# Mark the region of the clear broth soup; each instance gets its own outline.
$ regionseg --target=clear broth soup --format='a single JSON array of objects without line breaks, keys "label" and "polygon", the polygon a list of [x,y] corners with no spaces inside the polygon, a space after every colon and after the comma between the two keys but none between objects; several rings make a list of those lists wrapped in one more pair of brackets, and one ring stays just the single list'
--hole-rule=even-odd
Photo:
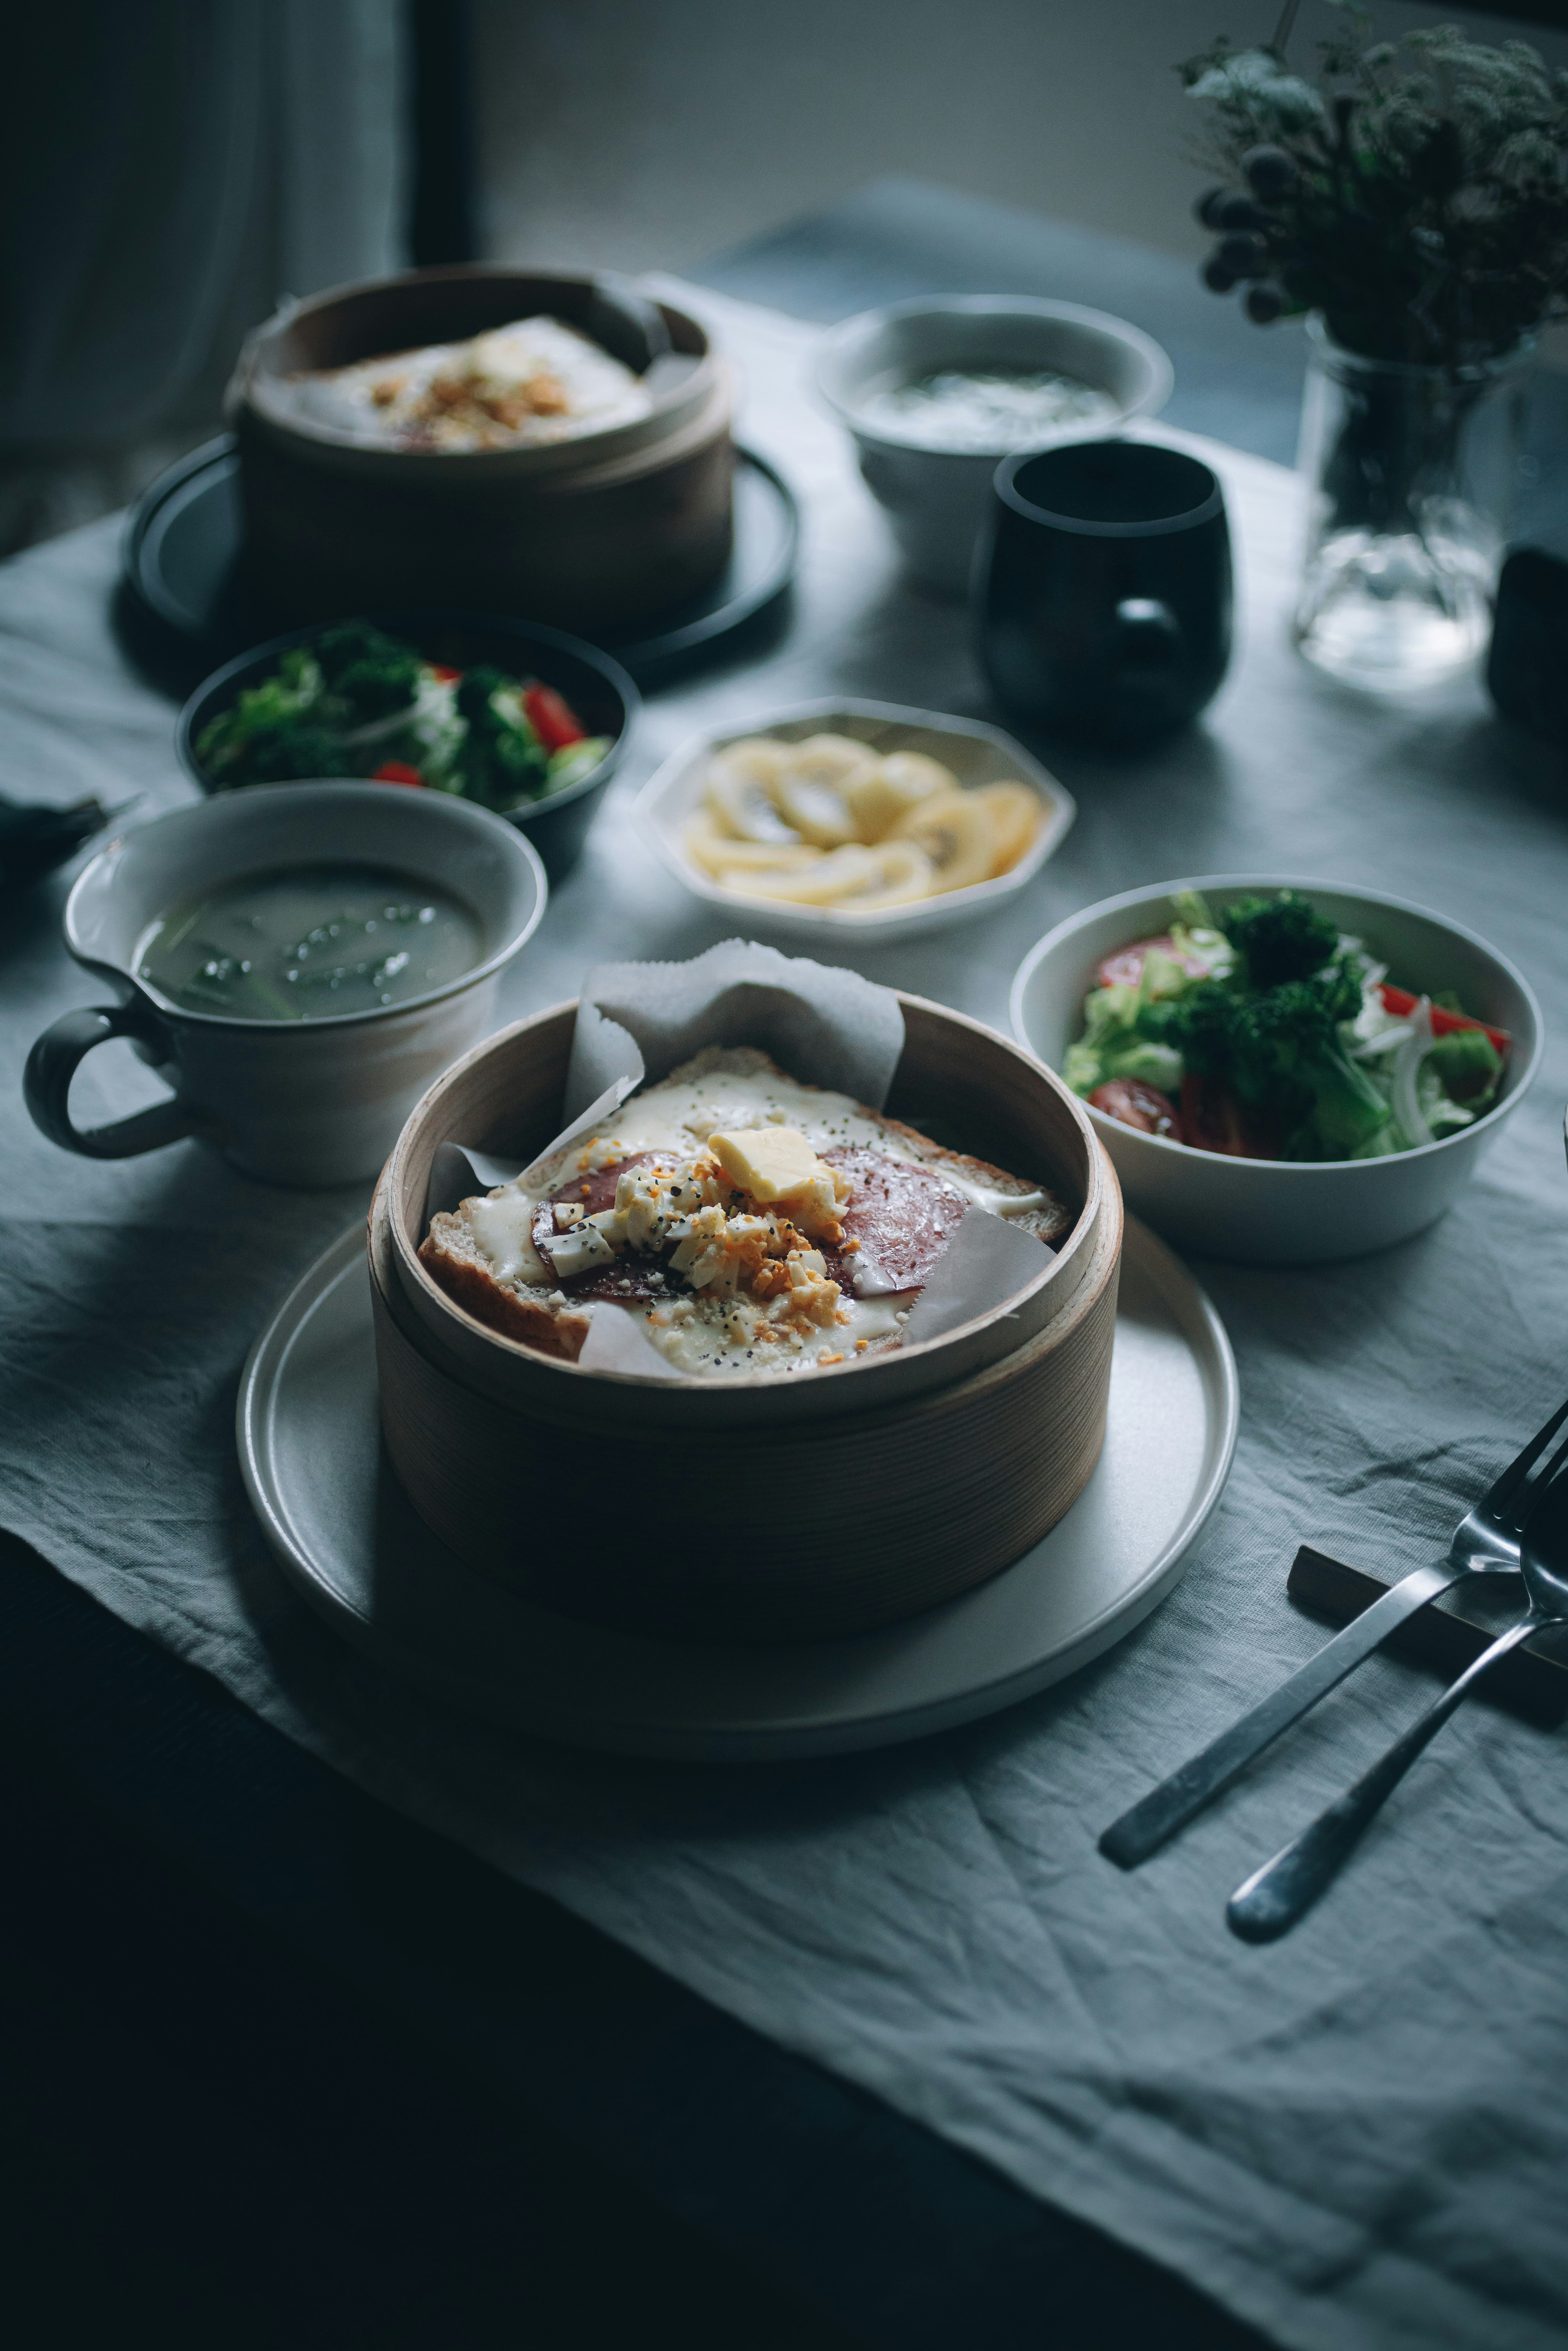
[{"label": "clear broth soup", "polygon": [[452,893],[387,867],[324,862],[246,876],[210,893],[183,900],[152,924],[138,945],[136,974],[177,1008],[235,1019],[305,1020],[372,1011],[437,990],[475,967],[486,953],[482,925],[471,908]]}]

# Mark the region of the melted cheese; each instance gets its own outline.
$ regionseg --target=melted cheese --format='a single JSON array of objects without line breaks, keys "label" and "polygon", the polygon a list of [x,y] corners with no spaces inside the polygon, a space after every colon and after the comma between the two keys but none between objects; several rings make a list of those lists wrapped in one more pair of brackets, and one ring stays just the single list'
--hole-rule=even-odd
[{"label": "melted cheese", "polygon": [[[591,1137],[540,1161],[486,1197],[465,1201],[461,1212],[481,1257],[499,1280],[554,1291],[558,1280],[532,1245],[531,1228],[538,1205],[579,1169],[586,1173],[644,1152],[665,1151],[685,1162],[706,1153],[711,1136],[739,1136],[768,1125],[791,1130],[819,1154],[837,1146],[858,1145],[910,1164],[929,1165],[904,1140],[843,1094],[802,1085],[777,1072],[753,1049],[708,1048],[671,1076],[622,1105],[613,1134]],[[591,1303],[590,1312],[632,1313],[669,1362],[684,1373],[790,1374],[813,1369],[824,1356],[851,1361],[869,1344],[894,1338],[917,1291],[875,1291],[875,1271],[868,1268],[867,1294],[840,1297],[829,1321],[812,1319],[812,1310],[792,1311],[789,1292],[764,1301],[744,1293],[673,1295],[665,1301]],[[977,1204],[1006,1215],[1045,1205],[1046,1195],[1007,1195],[942,1165],[942,1181]]]}]

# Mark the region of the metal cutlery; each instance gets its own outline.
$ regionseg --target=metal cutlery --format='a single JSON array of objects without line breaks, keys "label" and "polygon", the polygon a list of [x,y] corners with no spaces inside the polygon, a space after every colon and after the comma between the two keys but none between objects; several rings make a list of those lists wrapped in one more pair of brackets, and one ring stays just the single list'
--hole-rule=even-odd
[{"label": "metal cutlery", "polygon": [[1563,1517],[1568,1484],[1556,1482],[1568,1457],[1565,1442],[1531,1489],[1522,1526],[1519,1564],[1529,1603],[1526,1613],[1489,1646],[1383,1757],[1301,1834],[1239,1886],[1228,1904],[1227,1919],[1234,1933],[1249,1941],[1270,1941],[1291,1928],[1323,1894],[1389,1794],[1437,1732],[1492,1664],[1539,1631],[1568,1624],[1568,1524]]},{"label": "metal cutlery", "polygon": [[1542,1481],[1528,1483],[1538,1460],[1568,1418],[1566,1401],[1511,1463],[1456,1529],[1445,1561],[1415,1571],[1399,1581],[1278,1688],[1110,1825],[1098,1840],[1101,1851],[1124,1869],[1139,1865],[1232,1783],[1251,1761],[1385,1642],[1398,1626],[1461,1579],[1473,1574],[1518,1573],[1520,1567],[1520,1525]]}]

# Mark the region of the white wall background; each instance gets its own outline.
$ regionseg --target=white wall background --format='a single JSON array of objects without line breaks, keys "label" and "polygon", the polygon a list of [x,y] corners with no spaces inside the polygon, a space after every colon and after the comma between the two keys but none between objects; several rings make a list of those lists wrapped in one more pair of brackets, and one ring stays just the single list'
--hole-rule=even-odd
[{"label": "white wall background", "polygon": [[[682,268],[840,197],[883,173],[911,174],[1191,256],[1203,248],[1189,206],[1203,181],[1185,152],[1197,114],[1170,68],[1223,30],[1239,46],[1270,37],[1280,0],[477,0],[476,59],[488,250],[495,257],[571,266]],[[1377,0],[1373,17],[1380,36],[1453,21],[1484,39],[1527,38],[1554,65],[1568,68],[1568,34],[1446,6],[1443,0]],[[1290,45],[1292,60],[1312,63],[1317,42],[1343,21],[1323,0],[1305,0]]]}]

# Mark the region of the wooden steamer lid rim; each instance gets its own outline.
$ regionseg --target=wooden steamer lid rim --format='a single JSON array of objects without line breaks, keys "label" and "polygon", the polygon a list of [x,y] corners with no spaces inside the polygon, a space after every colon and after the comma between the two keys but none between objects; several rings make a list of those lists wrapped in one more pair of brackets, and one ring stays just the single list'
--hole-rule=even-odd
[{"label": "wooden steamer lid rim", "polygon": [[[555,475],[572,477],[638,457],[646,464],[664,463],[727,425],[731,403],[729,375],[699,320],[666,303],[658,304],[677,351],[697,362],[687,378],[655,397],[650,413],[605,429],[540,444],[497,450],[417,451],[376,444],[323,421],[298,413],[270,398],[271,389],[300,371],[304,354],[285,367],[279,356],[304,331],[335,313],[370,306],[382,295],[391,310],[416,311],[420,298],[455,287],[585,287],[591,280],[577,273],[494,266],[407,273],[328,288],[267,319],[246,340],[225,393],[225,409],[231,424],[249,429],[303,465],[410,483],[479,484],[516,478],[538,479],[541,489]],[[384,331],[369,339],[372,346],[334,365],[356,364],[440,340],[409,320],[413,341],[386,346]]]}]

